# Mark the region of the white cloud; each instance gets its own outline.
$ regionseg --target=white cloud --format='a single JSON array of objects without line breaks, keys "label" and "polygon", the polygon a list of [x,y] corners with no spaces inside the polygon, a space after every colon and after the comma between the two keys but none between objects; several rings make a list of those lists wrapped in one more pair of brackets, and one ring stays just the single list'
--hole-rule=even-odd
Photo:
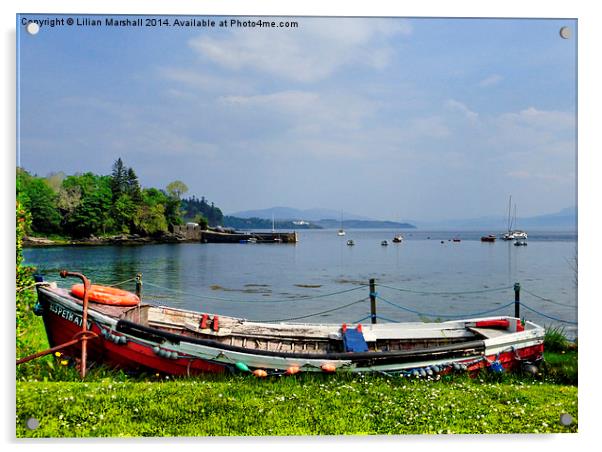
[{"label": "white cloud", "polygon": [[500,83],[503,79],[503,77],[498,74],[493,74],[480,81],[479,84],[480,87],[487,87],[496,85]]},{"label": "white cloud", "polygon": [[460,112],[463,116],[472,121],[476,121],[479,117],[478,113],[471,110],[463,103],[453,99],[446,100],[445,107],[452,111]]},{"label": "white cloud", "polygon": [[511,126],[515,126],[530,127],[541,130],[557,131],[572,131],[575,127],[575,115],[569,112],[549,110],[539,110],[533,107],[530,107],[518,112],[502,114],[499,119],[502,125]]},{"label": "white cloud", "polygon": [[393,47],[387,40],[409,35],[412,31],[409,21],[395,19],[331,19],[314,18],[300,20],[300,29],[287,29],[237,30],[223,37],[204,35],[190,40],[188,45],[202,57],[214,62],[223,67],[236,71],[249,69],[285,79],[301,82],[313,82],[324,79],[343,66],[352,65],[382,69],[388,65],[394,52]]},{"label": "white cloud", "polygon": [[219,93],[226,92],[247,93],[252,92],[253,88],[252,83],[246,79],[233,77],[219,77],[208,74],[206,71],[196,71],[189,69],[168,67],[158,69],[158,75],[163,79],[180,83],[194,88],[200,92],[207,93]]}]

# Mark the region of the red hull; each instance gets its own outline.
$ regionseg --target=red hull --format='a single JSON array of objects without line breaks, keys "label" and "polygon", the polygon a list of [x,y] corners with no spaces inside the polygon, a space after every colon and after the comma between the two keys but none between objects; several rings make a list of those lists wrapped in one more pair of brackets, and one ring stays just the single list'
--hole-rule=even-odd
[{"label": "red hull", "polygon": [[[489,355],[485,358],[490,362],[498,361],[502,365],[504,369],[509,371],[520,370],[521,360],[533,362],[540,360],[543,356],[544,347],[543,344],[539,344],[512,351],[504,352],[499,354],[499,356],[493,355]],[[483,360],[466,367],[473,377],[478,373],[478,371],[488,366],[488,362]]]},{"label": "red hull", "polygon": [[[128,370],[158,372],[173,375],[185,376],[196,375],[203,373],[222,373],[226,371],[226,366],[206,361],[195,357],[187,358],[170,359],[161,357],[154,353],[151,347],[130,341],[125,344],[117,344],[103,337],[99,328],[96,324],[91,324],[91,330],[99,336],[88,341],[88,360],[109,365],[116,368]],[[503,352],[498,355],[486,355],[487,360],[480,359],[475,362],[474,360],[464,361],[468,372],[472,377],[476,376],[481,369],[487,368],[490,362],[498,361],[505,370],[513,371],[520,368],[521,360],[538,361],[543,355],[543,344],[539,344],[512,351]],[[44,319],[50,345],[55,346],[69,341],[82,329],[77,324],[49,311]],[[67,348],[64,353],[77,359],[81,354],[80,344]]]},{"label": "red hull", "polygon": [[[221,373],[227,370],[225,366],[213,363],[197,358],[188,358],[169,359],[160,357],[153,352],[152,348],[130,341],[125,344],[117,344],[102,337],[100,328],[93,323],[90,329],[99,336],[88,341],[87,352],[89,361],[93,361],[126,370],[159,372],[174,375],[188,376],[203,373]],[[49,342],[51,346],[59,345],[70,341],[76,333],[81,332],[81,327],[66,319],[49,311],[44,317],[45,324]],[[68,356],[77,357],[81,356],[81,346],[79,344],[68,348],[63,352]]]}]

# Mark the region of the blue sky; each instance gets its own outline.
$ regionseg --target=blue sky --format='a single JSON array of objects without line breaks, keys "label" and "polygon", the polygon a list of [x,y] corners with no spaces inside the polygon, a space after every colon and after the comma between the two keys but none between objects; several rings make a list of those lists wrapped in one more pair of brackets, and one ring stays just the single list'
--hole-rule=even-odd
[{"label": "blue sky", "polygon": [[[43,27],[39,34],[31,37],[19,28],[19,161],[23,167],[42,176],[54,171],[110,173],[112,162],[119,156],[137,172],[143,186],[164,187],[176,178],[186,182],[191,194],[204,195],[227,212],[283,205],[299,208],[325,207],[377,218],[432,220],[505,214],[510,193],[517,202],[520,216],[548,213],[576,204],[576,22],[571,20],[285,18],[299,22],[298,29]],[[573,32],[571,40],[560,39],[559,28],[569,25]]]}]

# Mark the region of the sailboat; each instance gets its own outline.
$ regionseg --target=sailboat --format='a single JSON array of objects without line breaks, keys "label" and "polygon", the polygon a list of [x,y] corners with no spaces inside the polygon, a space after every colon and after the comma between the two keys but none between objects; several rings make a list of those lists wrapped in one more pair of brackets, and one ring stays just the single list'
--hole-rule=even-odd
[{"label": "sailboat", "polygon": [[338,236],[345,236],[346,234],[346,233],[343,228],[343,215],[341,211],[341,223],[340,228],[337,233]]},{"label": "sailboat", "polygon": [[272,214],[272,230],[273,238],[274,242],[281,242],[282,240],[280,237],[275,234],[275,220],[273,212]]},{"label": "sailboat", "polygon": [[502,237],[502,239],[507,241],[512,240],[523,239],[527,239],[527,233],[524,231],[516,229],[512,229],[516,221],[516,203],[514,206],[514,214],[511,218],[512,195],[509,199],[508,218],[508,229],[506,233]]}]

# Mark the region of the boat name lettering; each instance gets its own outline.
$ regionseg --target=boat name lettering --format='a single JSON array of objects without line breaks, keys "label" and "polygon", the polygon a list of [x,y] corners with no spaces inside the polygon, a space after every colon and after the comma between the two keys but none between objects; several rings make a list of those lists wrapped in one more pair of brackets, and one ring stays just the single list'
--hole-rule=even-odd
[{"label": "boat name lettering", "polygon": [[[80,327],[82,326],[82,317],[79,315],[69,310],[58,304],[54,303],[50,303],[49,310],[55,314],[71,322]],[[88,321],[87,324],[89,330],[92,326],[92,322]]]}]

